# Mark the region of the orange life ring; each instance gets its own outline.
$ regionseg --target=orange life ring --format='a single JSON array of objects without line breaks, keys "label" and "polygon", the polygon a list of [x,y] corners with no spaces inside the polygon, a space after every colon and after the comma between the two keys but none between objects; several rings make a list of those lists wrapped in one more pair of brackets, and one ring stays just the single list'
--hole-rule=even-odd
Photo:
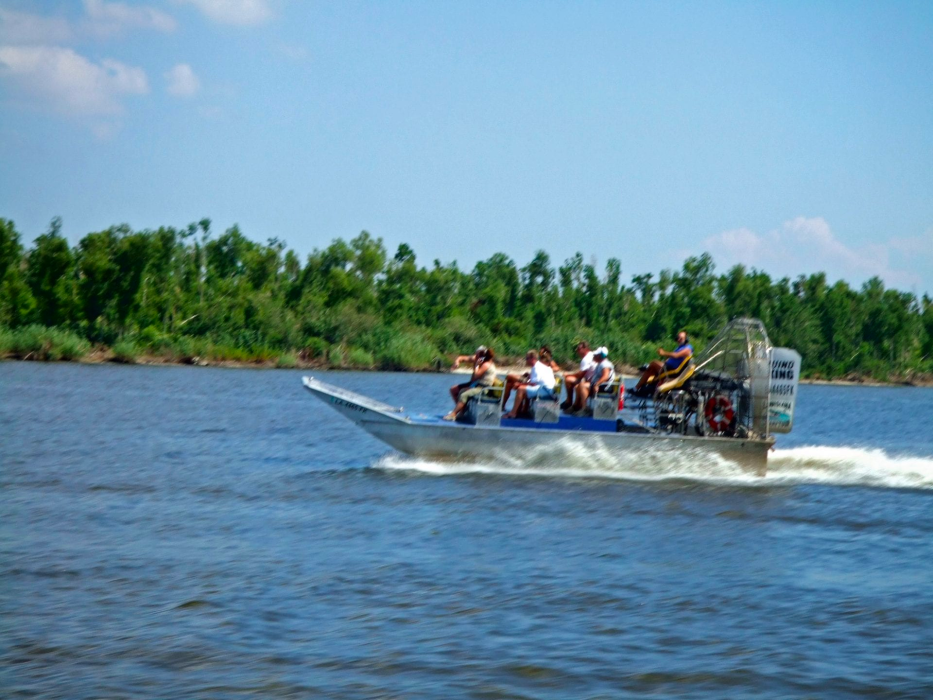
[{"label": "orange life ring", "polygon": [[708,424],[712,431],[718,433],[726,432],[736,415],[728,398],[720,395],[711,398],[706,402],[705,409],[705,416]]}]

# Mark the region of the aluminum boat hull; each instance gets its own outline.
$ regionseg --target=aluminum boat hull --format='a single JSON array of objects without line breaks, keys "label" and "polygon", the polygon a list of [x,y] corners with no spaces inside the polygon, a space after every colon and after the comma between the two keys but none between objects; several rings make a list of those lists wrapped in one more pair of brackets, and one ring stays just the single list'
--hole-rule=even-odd
[{"label": "aluminum boat hull", "polygon": [[580,446],[584,449],[639,462],[668,461],[672,457],[687,455],[692,459],[719,458],[737,464],[745,470],[761,475],[766,473],[768,453],[774,443],[773,436],[763,440],[708,437],[671,434],[616,432],[612,422],[587,419],[569,421],[574,427],[536,425],[530,421],[511,421],[501,427],[486,427],[443,421],[440,417],[405,413],[399,409],[306,376],[302,383],[313,394],[375,437],[401,452],[414,456],[445,460],[478,459],[512,457],[519,459],[546,454],[554,448]]}]

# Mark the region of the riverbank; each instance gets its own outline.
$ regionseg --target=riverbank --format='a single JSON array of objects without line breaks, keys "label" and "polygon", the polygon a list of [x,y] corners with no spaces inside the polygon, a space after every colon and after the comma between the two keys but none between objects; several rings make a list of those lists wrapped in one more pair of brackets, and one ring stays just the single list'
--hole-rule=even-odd
[{"label": "riverbank", "polygon": [[876,387],[895,387],[899,386],[910,387],[933,387],[933,376],[927,375],[922,375],[917,377],[894,379],[887,381],[883,381],[871,378],[850,378],[830,379],[802,378],[799,384],[814,385],[851,386]]},{"label": "riverbank", "polygon": [[[300,353],[288,353],[272,357],[243,360],[194,356],[181,358],[157,354],[143,353],[130,356],[116,352],[110,348],[99,346],[80,356],[72,357],[51,357],[42,353],[28,353],[24,355],[9,353],[0,356],[0,360],[13,361],[70,362],[81,364],[101,364],[110,363],[136,365],[194,366],[232,368],[333,370],[442,373],[469,375],[471,371],[467,368],[452,370],[446,362],[436,361],[431,366],[389,369],[371,364],[347,362],[333,363],[322,357],[308,359],[301,357]],[[507,364],[498,365],[499,374],[522,374],[528,371],[528,367],[509,359]],[[636,368],[629,365],[619,365],[616,370],[624,379],[634,378],[639,375]],[[576,365],[567,365],[563,371],[570,372],[576,369]]]},{"label": "riverbank", "polygon": [[[375,371],[429,373],[470,374],[468,369],[451,370],[439,362],[429,367],[387,369],[365,364],[331,363],[326,358],[304,359],[298,354],[291,353],[263,359],[242,360],[194,356],[181,358],[145,353],[129,357],[106,347],[96,347],[85,354],[74,357],[51,357],[38,353],[29,353],[23,357],[12,353],[0,354],[0,361],[74,362],[80,364],[127,364],[149,366],[192,366],[232,368]],[[891,380],[885,381],[870,377],[848,376],[841,378],[808,377],[800,380],[800,384],[811,385],[880,387],[933,387],[933,375],[920,374],[907,377],[892,376]],[[619,365],[616,370],[625,379],[634,379],[641,375],[636,368],[630,365]],[[500,374],[512,373],[521,374],[527,371],[526,367],[516,363],[498,366]],[[575,367],[567,366],[564,371],[573,371]]]}]

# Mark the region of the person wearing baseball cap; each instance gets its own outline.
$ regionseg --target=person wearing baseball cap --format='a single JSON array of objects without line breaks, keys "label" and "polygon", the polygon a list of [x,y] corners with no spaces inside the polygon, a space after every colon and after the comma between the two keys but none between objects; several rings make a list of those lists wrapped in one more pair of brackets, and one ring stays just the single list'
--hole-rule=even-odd
[{"label": "person wearing baseball cap", "polygon": [[595,365],[594,360],[594,354],[591,350],[588,342],[582,339],[575,347],[575,351],[580,359],[579,371],[571,373],[565,374],[564,379],[564,383],[567,393],[567,398],[561,405],[561,409],[568,413],[572,413],[575,409],[576,404],[575,397],[575,390],[581,384],[587,381]]},{"label": "person wearing baseball cap", "polygon": [[615,377],[615,371],[613,363],[608,358],[608,348],[603,346],[594,351],[594,360],[597,364],[593,375],[595,379],[591,384],[597,390],[591,393],[601,392],[608,390]]},{"label": "person wearing baseball cap", "polygon": [[609,390],[615,374],[614,365],[608,358],[608,347],[602,346],[593,351],[593,365],[586,375],[577,387],[574,408],[572,415],[583,415],[586,411],[586,402],[590,395]]}]

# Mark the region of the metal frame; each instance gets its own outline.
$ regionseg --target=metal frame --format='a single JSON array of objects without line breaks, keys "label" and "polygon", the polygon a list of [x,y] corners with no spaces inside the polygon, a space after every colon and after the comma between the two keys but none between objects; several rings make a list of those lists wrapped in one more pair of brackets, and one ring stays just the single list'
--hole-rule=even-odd
[{"label": "metal frame", "polygon": [[[750,318],[738,318],[729,322],[694,360],[695,371],[680,387],[667,391],[656,390],[651,398],[642,398],[636,406],[644,427],[656,432],[689,434],[691,427],[696,435],[743,438],[766,438],[768,434],[768,407],[770,388],[770,365],[772,346],[762,321]],[[715,432],[706,420],[705,409],[708,401],[719,396],[727,397],[735,412],[733,422],[724,430]]]}]

